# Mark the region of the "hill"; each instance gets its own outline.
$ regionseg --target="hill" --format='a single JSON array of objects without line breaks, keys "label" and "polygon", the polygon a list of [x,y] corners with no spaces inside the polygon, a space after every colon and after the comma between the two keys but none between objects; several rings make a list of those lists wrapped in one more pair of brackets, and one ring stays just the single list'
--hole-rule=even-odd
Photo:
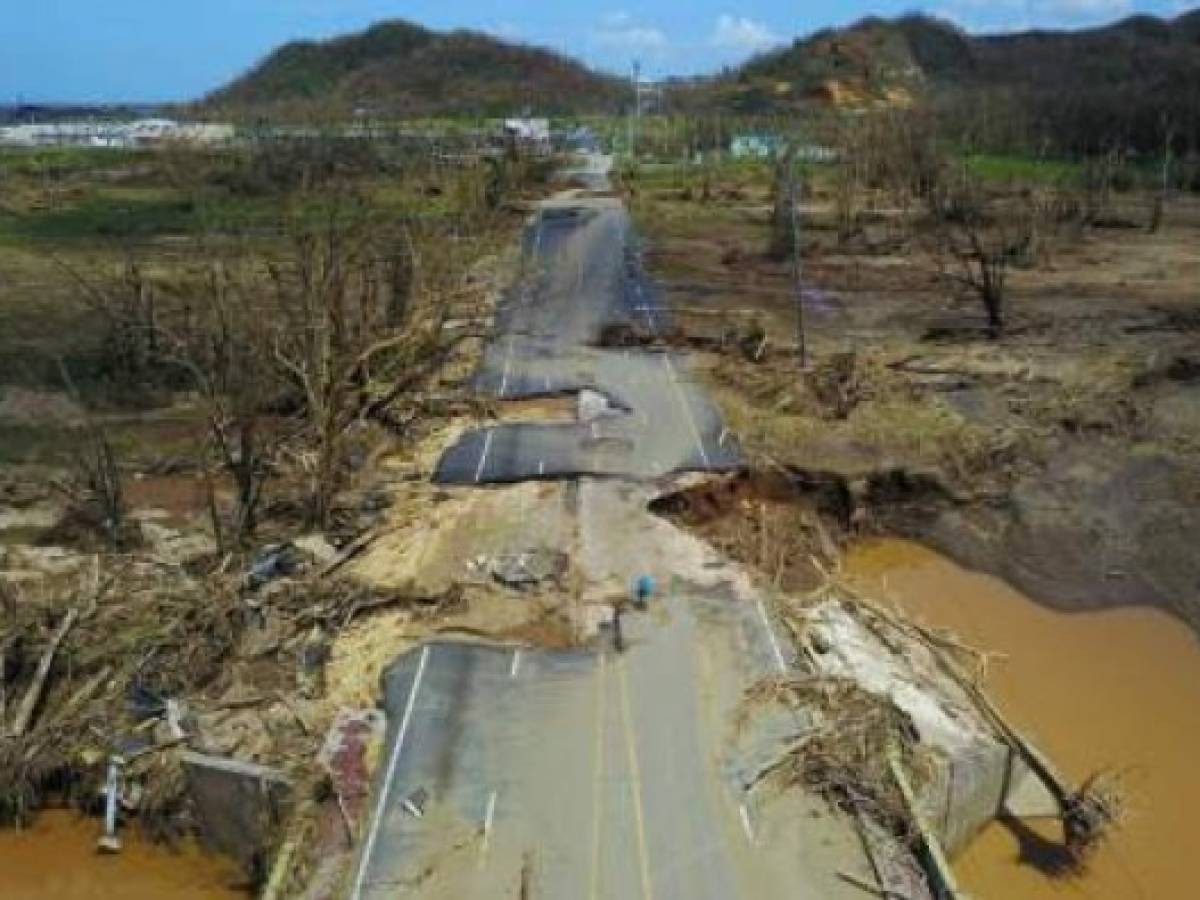
[{"label": "hill", "polygon": [[1076,31],[1036,31],[999,35],[970,35],[953,24],[921,14],[891,20],[869,18],[843,29],[822,31],[755,58],[735,70],[678,88],[674,94],[679,105],[694,111],[713,109],[743,114],[780,115],[820,106],[867,108],[906,106],[919,102],[957,103],[961,112],[1004,106],[1006,117],[1018,116],[1025,130],[1053,133],[1072,149],[1105,142],[1135,147],[1161,146],[1165,122],[1186,147],[1200,147],[1200,10],[1169,20],[1139,15],[1099,28]]},{"label": "hill", "polygon": [[505,42],[487,35],[466,31],[439,33],[408,22],[396,20],[379,23],[362,32],[321,42],[297,41],[281,47],[239,79],[209,95],[202,103],[207,110],[241,118],[248,116],[300,116],[313,113],[344,115],[363,108],[378,116],[505,115],[527,108],[546,114],[611,111],[619,108],[624,89],[619,82],[549,50]]}]

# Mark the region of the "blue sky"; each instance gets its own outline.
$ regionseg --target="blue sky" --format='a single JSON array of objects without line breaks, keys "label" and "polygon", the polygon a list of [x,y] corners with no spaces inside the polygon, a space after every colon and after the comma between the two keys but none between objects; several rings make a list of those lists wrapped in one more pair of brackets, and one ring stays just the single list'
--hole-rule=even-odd
[{"label": "blue sky", "polygon": [[919,8],[954,20],[970,30],[1010,30],[1033,26],[1081,26],[1107,21],[1139,10],[1170,15],[1195,5],[1195,0],[881,0],[862,2],[767,0],[607,0],[585,4],[559,0],[167,0],[4,0],[7,9],[0,11],[0,104],[14,99],[87,101],[192,99],[241,72],[280,43],[298,37],[320,38],[358,29],[382,18],[402,17],[437,28],[467,27],[565,51],[598,67],[626,71],[631,59],[640,57],[649,76],[705,73],[817,28],[846,23],[867,14],[891,15]]}]

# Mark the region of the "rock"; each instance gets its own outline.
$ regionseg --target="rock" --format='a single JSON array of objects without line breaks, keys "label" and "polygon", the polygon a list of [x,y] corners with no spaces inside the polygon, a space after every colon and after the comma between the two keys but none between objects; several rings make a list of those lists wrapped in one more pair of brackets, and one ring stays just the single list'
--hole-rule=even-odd
[{"label": "rock", "polygon": [[312,558],[319,563],[326,564],[337,558],[338,551],[323,534],[310,534],[296,539],[292,542],[294,547]]},{"label": "rock", "polygon": [[577,417],[580,422],[589,423],[604,417],[620,413],[609,402],[608,398],[601,394],[592,390],[584,389],[579,392],[577,404]]},{"label": "rock", "polygon": [[250,590],[254,590],[276,579],[293,574],[301,569],[305,561],[302,554],[292,543],[267,545],[254,557],[245,575],[245,583]]},{"label": "rock", "polygon": [[559,579],[567,572],[570,560],[568,555],[562,552],[543,548],[526,551],[522,553],[494,557],[491,562],[490,569],[493,578],[500,583],[519,590],[526,590],[546,581]]}]

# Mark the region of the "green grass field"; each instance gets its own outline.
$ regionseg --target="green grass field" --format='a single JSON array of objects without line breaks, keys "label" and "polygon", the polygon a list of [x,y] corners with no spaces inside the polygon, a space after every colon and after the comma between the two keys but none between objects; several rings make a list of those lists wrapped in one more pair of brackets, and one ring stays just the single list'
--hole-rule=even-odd
[{"label": "green grass field", "polygon": [[1041,185],[1065,184],[1078,181],[1082,176],[1084,167],[1078,162],[1003,155],[974,154],[965,156],[964,161],[969,171],[986,181],[1012,183],[1027,183]]}]

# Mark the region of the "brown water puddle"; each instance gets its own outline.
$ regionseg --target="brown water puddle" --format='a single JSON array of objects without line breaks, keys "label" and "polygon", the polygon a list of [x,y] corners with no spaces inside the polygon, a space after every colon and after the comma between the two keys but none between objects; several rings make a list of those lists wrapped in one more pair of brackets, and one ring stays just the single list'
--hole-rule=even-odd
[{"label": "brown water puddle", "polygon": [[1049,879],[1030,862],[1047,851],[1037,833],[1059,838],[1061,829],[1047,825],[1018,838],[1003,825],[992,825],[955,865],[965,890],[981,900],[1035,900],[1076,897],[1110,900],[1171,900],[1198,896],[1194,866],[1200,846],[1200,643],[1184,625],[1154,609],[1125,609],[1083,614],[1060,613],[1038,605],[995,578],[968,571],[918,545],[885,539],[864,544],[849,554],[846,570],[851,581],[930,625],[950,628],[973,645],[1007,655],[992,666],[990,684],[1004,711],[1076,782],[1101,767],[1122,771],[1127,810],[1124,824],[1099,851],[1085,875],[1068,879]]},{"label": "brown water puddle", "polygon": [[250,895],[234,888],[239,878],[231,863],[207,854],[191,843],[174,850],[153,844],[139,837],[135,828],[122,830],[123,851],[115,856],[96,853],[96,841],[101,829],[98,821],[66,811],[54,810],[40,813],[31,829],[0,832],[0,897],[26,900],[215,900],[245,900]]}]

